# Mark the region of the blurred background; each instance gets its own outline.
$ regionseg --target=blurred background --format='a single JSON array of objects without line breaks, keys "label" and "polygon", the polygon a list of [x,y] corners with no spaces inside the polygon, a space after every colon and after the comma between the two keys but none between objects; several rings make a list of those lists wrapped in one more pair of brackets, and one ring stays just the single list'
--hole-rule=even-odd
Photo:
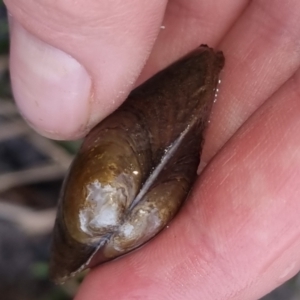
[{"label": "blurred background", "polygon": [[[72,142],[55,142],[42,137],[29,128],[19,115],[12,98],[9,79],[8,60],[9,44],[8,27],[5,7],[1,0],[0,5],[0,294],[2,299],[9,300],[64,300],[73,299],[79,284],[79,279],[70,280],[64,286],[57,286],[48,281],[48,264],[51,235],[59,192],[62,181],[74,154],[80,145],[80,141]],[[260,300],[300,300],[300,276],[298,275],[265,297]]]},{"label": "blurred background", "polygon": [[13,101],[10,86],[8,64],[9,40],[7,18],[5,7],[1,0],[0,5],[0,295],[0,299],[11,300],[64,300],[73,299],[79,284],[77,279],[69,281],[64,286],[56,286],[48,280],[48,263],[51,234],[56,212],[56,205],[62,181],[74,154],[77,150],[80,142],[57,142],[49,140],[40,136],[30,129],[20,116]]}]

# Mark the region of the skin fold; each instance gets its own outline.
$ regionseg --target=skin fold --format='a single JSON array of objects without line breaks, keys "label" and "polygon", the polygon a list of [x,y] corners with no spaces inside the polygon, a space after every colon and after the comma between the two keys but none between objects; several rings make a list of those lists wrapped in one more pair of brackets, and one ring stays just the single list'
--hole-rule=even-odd
[{"label": "skin fold", "polygon": [[208,130],[200,168],[203,172],[186,204],[168,228],[141,249],[113,262],[92,270],[80,287],[76,300],[87,299],[222,299],[258,299],[296,274],[300,268],[300,185],[300,134],[299,68],[300,62],[300,2],[296,0],[218,1],[137,1],[107,1],[93,0],[73,2],[69,0],[51,1],[5,0],[10,16],[12,42],[11,55],[12,84],[17,103],[23,116],[39,132],[55,139],[69,139],[81,137],[94,125],[118,107],[132,88],[186,53],[203,43],[222,50],[226,58],[226,65],[221,77],[220,93],[214,106]]}]

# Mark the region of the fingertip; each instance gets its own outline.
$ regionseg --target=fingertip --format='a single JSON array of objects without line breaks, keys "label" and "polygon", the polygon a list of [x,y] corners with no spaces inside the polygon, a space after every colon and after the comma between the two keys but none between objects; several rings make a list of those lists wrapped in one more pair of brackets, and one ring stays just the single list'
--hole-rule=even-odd
[{"label": "fingertip", "polygon": [[163,17],[166,1],[156,1],[150,2],[146,5],[134,0],[122,5],[112,2],[90,0],[84,4],[69,6],[68,0],[62,1],[54,6],[52,1],[44,1],[38,5],[24,0],[7,0],[6,4],[14,20],[11,20],[11,52],[10,61],[12,85],[15,98],[21,113],[31,126],[40,133],[46,136],[57,139],[73,139],[85,135],[90,129],[118,107],[124,100],[132,88],[148,57],[159,30],[160,23]]},{"label": "fingertip", "polygon": [[60,139],[70,139],[80,137],[87,131],[89,111],[89,100],[92,96],[92,88],[91,79],[85,68],[69,55],[58,49],[42,41],[30,33],[17,22],[11,18],[10,23],[11,41],[10,68],[14,97],[21,113],[31,126],[40,133],[51,138]]}]

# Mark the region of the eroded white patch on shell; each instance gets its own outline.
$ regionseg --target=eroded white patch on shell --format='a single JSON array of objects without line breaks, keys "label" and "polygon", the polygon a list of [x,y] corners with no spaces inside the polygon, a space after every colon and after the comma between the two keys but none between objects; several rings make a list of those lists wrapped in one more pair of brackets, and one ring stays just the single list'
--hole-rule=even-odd
[{"label": "eroded white patch on shell", "polygon": [[134,226],[132,224],[126,223],[125,223],[122,227],[121,229],[124,235],[124,236],[128,236],[132,235],[133,229],[134,231]]},{"label": "eroded white patch on shell", "polygon": [[80,222],[80,226],[83,232],[87,233],[88,235],[93,236],[95,231],[98,229],[103,229],[111,227],[118,226],[122,206],[126,200],[126,196],[123,194],[122,189],[110,186],[111,185],[103,185],[97,180],[96,180],[88,185],[87,186],[87,192],[86,201],[84,209],[80,210],[79,217]]},{"label": "eroded white patch on shell", "polygon": [[158,210],[156,208],[151,210],[147,210],[141,207],[138,211],[137,217],[132,220],[128,220],[120,226],[119,231],[118,230],[120,239],[119,238],[115,239],[112,245],[117,251],[122,252],[125,250],[128,250],[128,246],[127,242],[130,242],[130,244],[135,245],[131,248],[135,248],[142,244],[146,241],[153,237],[160,230],[162,226],[162,222],[159,216]]}]

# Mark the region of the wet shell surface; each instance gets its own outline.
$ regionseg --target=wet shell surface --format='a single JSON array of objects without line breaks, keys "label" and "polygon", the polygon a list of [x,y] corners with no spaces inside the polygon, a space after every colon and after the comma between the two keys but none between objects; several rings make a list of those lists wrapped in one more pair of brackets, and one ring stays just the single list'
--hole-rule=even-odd
[{"label": "wet shell surface", "polygon": [[64,181],[54,229],[50,267],[50,275],[54,281],[61,282],[84,269],[89,268],[122,255],[142,245],[162,230],[175,215],[186,198],[196,178],[203,141],[203,135],[215,97],[219,73],[224,63],[223,54],[205,46],[200,46],[196,50],[157,74],[146,82],[131,92],[126,101],[113,113],[92,129],[85,139],[79,152],[75,158]]}]

